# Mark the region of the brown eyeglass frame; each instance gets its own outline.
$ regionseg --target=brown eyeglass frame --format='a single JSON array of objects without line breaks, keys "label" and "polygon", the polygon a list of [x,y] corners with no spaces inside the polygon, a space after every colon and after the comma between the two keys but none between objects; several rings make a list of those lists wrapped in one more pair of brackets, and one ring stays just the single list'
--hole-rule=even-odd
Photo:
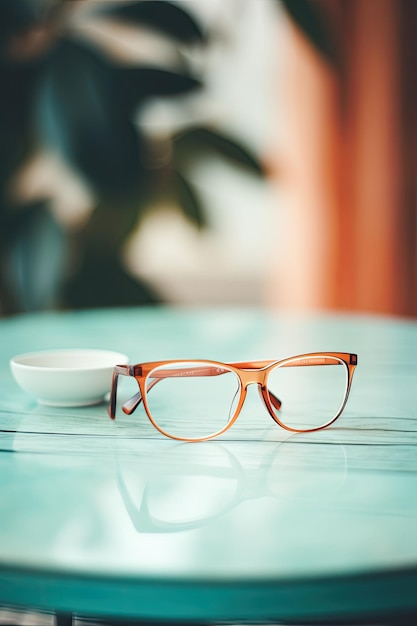
[{"label": "brown eyeglass frame", "polygon": [[[107,410],[110,418],[115,421],[116,415],[117,387],[119,375],[134,377],[138,383],[139,389],[122,407],[123,412],[128,415],[132,414],[142,401],[149,420],[160,433],[174,440],[195,442],[208,440],[219,436],[228,430],[234,423],[239,415],[247,395],[247,387],[251,384],[257,384],[260,396],[268,412],[275,422],[287,431],[296,432],[314,432],[328,427],[340,416],[344,409],[349,396],[354,372],[358,361],[357,354],[338,352],[318,352],[298,355],[281,360],[223,363],[217,361],[194,359],[167,360],[131,365],[116,365],[113,372],[110,399]],[[156,369],[163,366],[187,364],[195,362],[200,366],[191,370],[189,366],[183,370],[176,368],[172,372],[172,376],[214,376],[229,372],[234,372],[240,381],[240,396],[234,413],[224,428],[212,434],[203,437],[191,438],[175,436],[163,430],[153,419],[147,400],[147,395],[154,385],[166,376],[153,377],[152,382],[147,383],[151,373]],[[333,418],[323,425],[309,429],[298,429],[292,428],[281,422],[275,413],[273,407],[279,412],[282,402],[268,390],[267,384],[269,372],[276,367],[331,365],[338,365],[345,366],[347,374],[347,382],[345,396],[338,412]],[[169,370],[165,370],[163,374],[170,374]]]}]

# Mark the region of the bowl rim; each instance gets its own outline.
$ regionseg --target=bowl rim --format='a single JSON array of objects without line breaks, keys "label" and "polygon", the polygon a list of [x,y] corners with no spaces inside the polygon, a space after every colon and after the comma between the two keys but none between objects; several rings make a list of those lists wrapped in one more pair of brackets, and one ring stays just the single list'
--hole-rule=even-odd
[{"label": "bowl rim", "polygon": [[[112,350],[97,348],[59,348],[52,349],[33,351],[16,355],[11,358],[9,362],[11,367],[26,370],[49,372],[69,372],[96,371],[107,370],[113,367],[117,364],[126,364],[129,360],[127,354]],[[113,355],[121,358],[113,364],[101,365],[96,364],[89,366],[61,367],[56,365],[42,365],[22,362],[22,360],[27,359],[45,356],[55,356],[60,353],[71,355],[91,353]]]}]

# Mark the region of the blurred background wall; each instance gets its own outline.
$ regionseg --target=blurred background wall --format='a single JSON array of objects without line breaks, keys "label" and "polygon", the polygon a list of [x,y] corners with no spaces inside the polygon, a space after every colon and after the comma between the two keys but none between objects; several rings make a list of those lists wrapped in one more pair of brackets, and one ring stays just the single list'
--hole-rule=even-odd
[{"label": "blurred background wall", "polygon": [[415,49],[416,3],[406,0],[184,0],[177,2],[146,0],[18,0],[0,4],[0,308],[2,314],[42,309],[165,303],[188,304],[233,304],[309,310],[345,310],[416,316],[416,108]]},{"label": "blurred background wall", "polygon": [[417,312],[416,291],[416,51],[417,4],[406,0],[318,0],[315,4],[328,37],[321,40],[327,45],[312,47],[293,22],[286,31],[285,88],[280,92],[287,101],[282,114],[287,124],[271,156],[271,164],[283,200],[286,240],[271,280],[271,294],[276,305],[303,308],[339,309],[415,316]]}]

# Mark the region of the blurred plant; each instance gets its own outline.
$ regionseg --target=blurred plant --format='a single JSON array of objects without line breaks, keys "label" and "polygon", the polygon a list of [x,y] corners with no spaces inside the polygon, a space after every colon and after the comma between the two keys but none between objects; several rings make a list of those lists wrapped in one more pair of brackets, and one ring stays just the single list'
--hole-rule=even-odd
[{"label": "blurred plant", "polygon": [[[213,149],[259,175],[263,173],[256,158],[238,142],[213,128],[189,126],[173,133],[161,143],[148,137],[137,120],[150,98],[192,93],[202,88],[201,77],[192,74],[183,51],[184,46],[207,46],[207,38],[197,20],[179,6],[163,0],[101,2],[54,0],[0,0],[0,310],[3,314],[61,306],[80,307],[139,304],[157,302],[159,298],[151,287],[134,279],[125,271],[121,257],[123,245],[141,217],[158,196],[172,197],[189,220],[199,228],[207,223],[200,199],[183,171],[187,161]],[[51,198],[46,191],[29,200],[15,191],[20,174],[35,153],[46,149],[70,168],[95,199],[95,207],[83,227],[67,230],[51,211]],[[94,18],[103,23],[128,24],[143,35],[148,30],[156,31],[176,44],[176,69],[122,61],[83,29],[85,22]]]}]

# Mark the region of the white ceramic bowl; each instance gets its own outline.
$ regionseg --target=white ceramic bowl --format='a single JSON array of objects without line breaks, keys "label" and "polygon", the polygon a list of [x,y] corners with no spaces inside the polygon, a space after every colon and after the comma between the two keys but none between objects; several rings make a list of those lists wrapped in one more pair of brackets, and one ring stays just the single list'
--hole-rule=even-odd
[{"label": "white ceramic bowl", "polygon": [[33,395],[43,404],[65,407],[95,404],[103,401],[105,394],[110,390],[113,367],[117,364],[124,364],[128,362],[128,357],[123,354],[111,351],[91,349],[62,349],[29,353],[16,356],[10,360],[11,370],[17,382],[23,390]]}]

